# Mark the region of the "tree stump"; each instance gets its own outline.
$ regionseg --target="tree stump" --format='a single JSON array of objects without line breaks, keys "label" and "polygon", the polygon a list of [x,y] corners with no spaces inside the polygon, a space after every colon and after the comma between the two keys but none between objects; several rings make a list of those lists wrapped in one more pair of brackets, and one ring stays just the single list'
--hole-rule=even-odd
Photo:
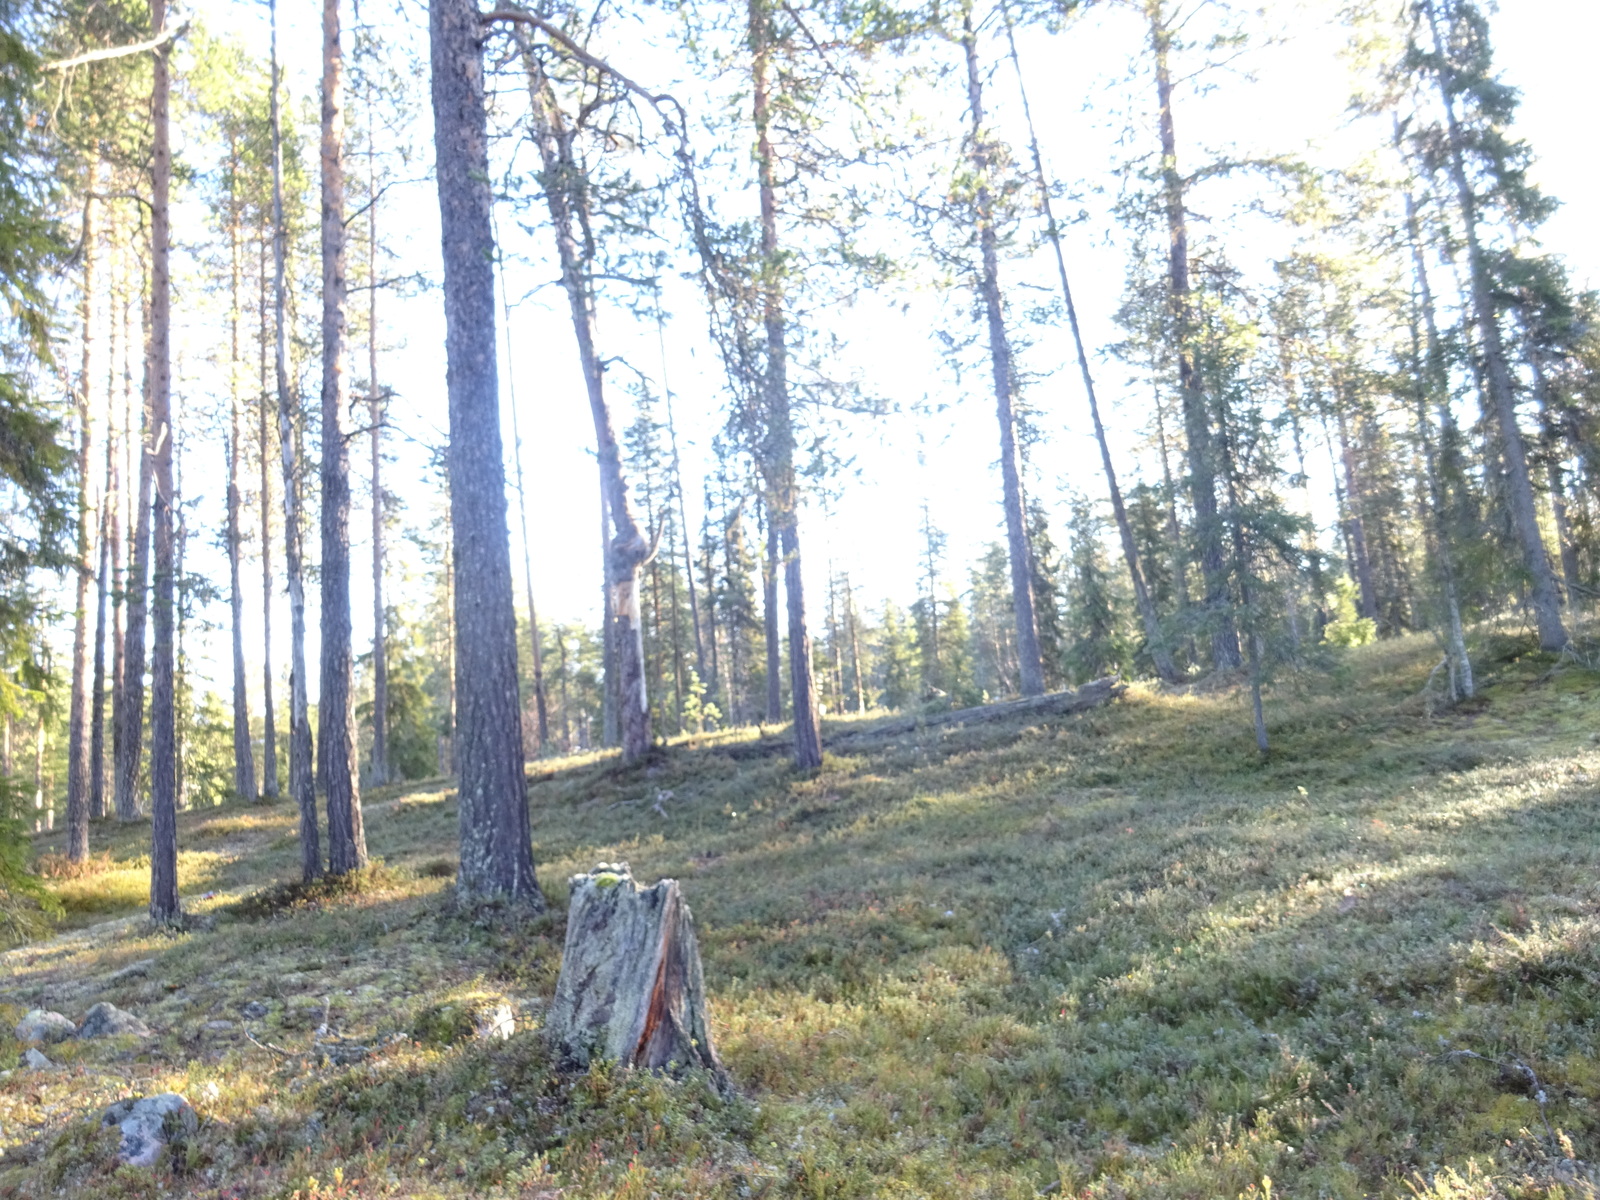
[{"label": "tree stump", "polygon": [[626,863],[600,864],[592,874],[571,877],[569,913],[562,968],[544,1028],[554,1048],[570,1063],[584,1067],[596,1058],[648,1069],[702,1067],[722,1076],[723,1070],[711,1042],[702,967],[690,911],[675,880],[665,879],[645,890],[637,886]]}]

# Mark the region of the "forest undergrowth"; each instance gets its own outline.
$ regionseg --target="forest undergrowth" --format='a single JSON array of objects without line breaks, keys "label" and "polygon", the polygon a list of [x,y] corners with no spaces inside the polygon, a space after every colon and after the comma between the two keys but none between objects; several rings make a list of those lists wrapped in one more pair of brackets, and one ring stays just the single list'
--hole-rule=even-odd
[{"label": "forest undergrowth", "polygon": [[[10,1027],[30,1007],[81,1013],[107,999],[144,1017],[156,1036],[49,1046],[56,1068],[0,1077],[0,1196],[415,1197],[1217,1197],[1562,1197],[1600,1195],[1600,810],[1600,671],[1499,635],[1483,644],[1477,700],[1436,712],[1422,694],[1438,651],[1422,637],[1348,650],[1333,670],[1279,680],[1269,697],[1273,757],[1256,759],[1245,693],[1177,694],[1134,687],[1112,707],[1086,714],[859,739],[805,776],[782,754],[747,754],[755,731],[691,738],[626,771],[606,757],[530,764],[535,857],[552,910],[537,918],[452,904],[456,811],[447,780],[368,794],[368,843],[382,865],[336,890],[271,889],[298,868],[293,806],[233,804],[180,815],[180,882],[192,929],[155,935],[143,919],[145,827],[97,829],[105,854],[87,870],[54,870],[66,931],[0,960],[0,1065],[18,1062]],[[679,877],[699,928],[716,1034],[734,1088],[608,1070],[562,1075],[544,1051],[536,1026],[558,973],[568,875],[620,858],[643,880]],[[154,1171],[114,1166],[114,1135],[95,1120],[112,1100],[170,1090],[185,1093],[202,1116],[200,1133]],[[475,1037],[477,1015],[504,1002],[517,1016],[509,1041]]]}]

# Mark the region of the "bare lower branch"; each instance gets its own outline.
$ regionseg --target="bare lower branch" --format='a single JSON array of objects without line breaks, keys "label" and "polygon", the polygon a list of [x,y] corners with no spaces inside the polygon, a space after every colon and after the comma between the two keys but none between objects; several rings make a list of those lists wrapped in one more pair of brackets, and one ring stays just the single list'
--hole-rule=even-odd
[{"label": "bare lower branch", "polygon": [[190,23],[186,20],[175,28],[164,30],[146,41],[129,45],[103,48],[66,59],[42,64],[41,69],[47,72],[58,72],[100,61],[105,61],[156,50],[174,41],[186,33]]}]

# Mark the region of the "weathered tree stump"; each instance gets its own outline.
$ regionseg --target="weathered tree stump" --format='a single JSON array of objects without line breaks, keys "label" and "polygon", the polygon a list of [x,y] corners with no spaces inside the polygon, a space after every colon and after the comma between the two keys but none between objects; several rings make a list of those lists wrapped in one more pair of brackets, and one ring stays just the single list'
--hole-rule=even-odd
[{"label": "weathered tree stump", "polygon": [[558,1053],[575,1066],[585,1066],[597,1058],[649,1069],[703,1067],[721,1076],[723,1071],[711,1041],[702,969],[691,913],[675,880],[665,879],[644,890],[635,883],[627,863],[600,864],[593,873],[570,879],[570,904],[563,962],[554,998],[545,1023],[546,1035]]}]

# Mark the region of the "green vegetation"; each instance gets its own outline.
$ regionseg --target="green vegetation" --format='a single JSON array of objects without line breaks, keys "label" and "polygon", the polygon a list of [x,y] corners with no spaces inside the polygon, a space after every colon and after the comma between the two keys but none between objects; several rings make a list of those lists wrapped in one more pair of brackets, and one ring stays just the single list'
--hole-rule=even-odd
[{"label": "green vegetation", "polygon": [[[456,907],[446,877],[456,814],[445,784],[376,794],[366,809],[369,842],[385,868],[337,890],[260,892],[296,871],[292,807],[227,805],[182,817],[186,906],[204,919],[186,934],[154,934],[135,917],[13,951],[5,958],[0,1064],[17,1061],[8,1030],[24,1009],[44,1000],[74,1017],[101,998],[134,1010],[158,1031],[149,1044],[68,1043],[48,1050],[64,1068],[0,1079],[0,1196],[502,1196],[1031,1197],[1060,1181],[1055,1194],[1101,1197],[1592,1197],[1600,1083],[1600,757],[1596,671],[1504,635],[1482,647],[1480,698],[1431,717],[1423,689],[1438,652],[1416,637],[1343,650],[1333,674],[1285,678],[1268,702],[1275,755],[1258,762],[1240,693],[1158,694],[1136,688],[1112,708],[1058,721],[954,727],[855,743],[806,777],[741,733],[694,738],[640,769],[593,758],[540,774],[530,789],[538,863],[551,914]],[[533,1030],[559,968],[568,875],[622,859],[643,879],[677,876],[696,912],[719,1048],[738,1089],[598,1069],[575,1078],[557,1072]],[[92,1117],[113,1099],[171,1089],[186,1093],[203,1117],[200,1136],[157,1173],[113,1169]],[[518,1015],[510,1041],[477,1041],[473,1014],[503,1002]],[[132,866],[141,838],[106,825],[110,880]],[[76,927],[92,918],[80,882],[52,881]],[[148,958],[144,973],[105,977]]]}]

